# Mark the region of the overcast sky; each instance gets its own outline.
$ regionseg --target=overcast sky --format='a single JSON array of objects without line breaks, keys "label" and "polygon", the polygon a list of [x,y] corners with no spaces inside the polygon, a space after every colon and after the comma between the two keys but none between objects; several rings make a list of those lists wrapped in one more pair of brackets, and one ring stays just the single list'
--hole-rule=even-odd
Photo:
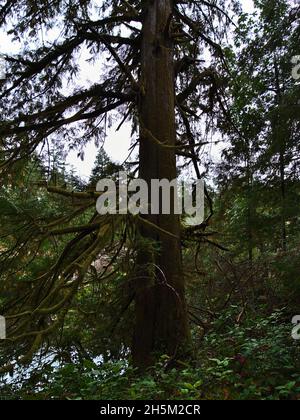
[{"label": "overcast sky", "polygon": [[[130,134],[131,130],[130,124],[124,124],[122,128],[116,133],[116,126],[108,130],[104,148],[113,161],[123,162],[128,155],[131,142]],[[77,157],[78,151],[70,152],[67,158],[67,163],[75,168],[77,173],[83,178],[88,179],[96,157],[97,149],[93,143],[86,146],[85,151],[84,161]],[[2,31],[0,33],[0,53],[13,54],[17,53],[19,50],[19,45],[11,42],[10,37]],[[82,72],[86,75],[86,80],[87,84],[97,82],[99,79],[99,73],[98,68],[87,65],[86,69]],[[253,0],[241,0],[245,11],[251,13],[253,10]],[[211,152],[217,158],[221,151],[220,147],[212,148]]]},{"label": "overcast sky", "polygon": [[[130,135],[131,129],[130,124],[125,124],[119,132],[116,132],[115,129],[110,129],[108,132],[107,138],[104,145],[104,148],[111,158],[115,161],[122,162],[128,155],[128,149],[130,148],[131,140]],[[84,162],[77,158],[77,152],[70,153],[67,160],[69,164],[73,165],[76,169],[80,176],[88,178],[97,152],[96,147],[91,143],[85,148],[85,157]],[[252,13],[254,9],[252,0],[242,0],[243,5],[245,12]],[[221,151],[221,147],[215,147],[210,151],[214,155],[220,155]]]}]

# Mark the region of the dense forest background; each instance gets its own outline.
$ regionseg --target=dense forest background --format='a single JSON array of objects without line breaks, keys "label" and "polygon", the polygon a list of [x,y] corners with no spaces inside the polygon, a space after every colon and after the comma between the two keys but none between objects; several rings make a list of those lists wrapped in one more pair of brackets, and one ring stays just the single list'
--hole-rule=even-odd
[{"label": "dense forest background", "polygon": [[[0,399],[189,399],[300,399],[300,343],[295,318],[300,312],[300,126],[300,5],[289,0],[254,0],[254,13],[244,13],[241,1],[104,1],[100,6],[91,1],[6,1],[0,1],[0,25],[22,49],[15,56],[5,55],[6,75],[0,82],[0,159],[1,181],[0,204],[0,314],[6,318],[7,338],[0,341]],[[205,221],[193,228],[174,215],[149,217],[126,215],[99,215],[96,211],[96,183],[103,178],[118,179],[119,170],[126,171],[132,179],[140,175],[143,179],[185,177],[205,180]],[[112,161],[103,148],[108,128],[116,125],[130,124],[132,141],[129,157],[121,163]],[[84,179],[66,164],[66,156],[74,149],[83,160],[87,142],[94,142],[99,148],[90,179]],[[89,65],[99,67],[99,81],[87,87],[82,81],[81,58],[83,53],[89,56]],[[41,30],[45,33],[42,46],[37,40]]]}]

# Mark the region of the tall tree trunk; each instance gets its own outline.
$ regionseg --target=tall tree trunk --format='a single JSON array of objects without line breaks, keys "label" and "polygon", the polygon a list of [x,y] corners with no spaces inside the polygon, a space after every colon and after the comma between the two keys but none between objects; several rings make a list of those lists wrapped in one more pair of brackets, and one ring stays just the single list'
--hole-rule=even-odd
[{"label": "tall tree trunk", "polygon": [[[275,138],[278,143],[279,153],[279,162],[280,182],[281,204],[281,231],[282,249],[285,253],[287,250],[287,240],[286,217],[286,188],[285,165],[285,151],[286,153],[285,138],[286,133],[285,128],[285,122],[281,116],[279,109],[277,119],[275,126]],[[274,60],[275,78],[276,104],[279,108],[282,103],[282,95],[280,83],[280,77],[278,65],[276,56]]]},{"label": "tall tree trunk", "polygon": [[246,158],[247,164],[247,222],[248,244],[248,256],[250,264],[252,265],[253,261],[253,209],[253,196],[252,198],[253,192],[253,179],[252,158],[252,154],[250,146],[247,155],[247,160]]},{"label": "tall tree trunk", "polygon": [[[136,323],[133,346],[133,357],[135,364],[141,367],[151,364],[155,353],[173,355],[185,346],[188,339],[188,327],[184,288],[180,243],[180,221],[173,208],[170,215],[148,215],[144,217],[149,221],[170,234],[166,234],[145,225],[140,229],[145,242],[152,241],[156,245],[157,251],[149,249],[149,243],[142,248],[138,257],[139,270],[136,281],[136,297],[135,302],[136,314]],[[142,37],[142,57],[141,82],[144,91],[141,97],[139,113],[140,119],[140,176],[150,187],[152,179],[175,179],[177,174],[175,149],[163,147],[153,140],[153,136],[167,145],[172,146],[176,145],[174,75],[173,42],[169,35],[169,26],[172,15],[173,2],[169,0],[153,0],[145,3],[144,18]]]}]

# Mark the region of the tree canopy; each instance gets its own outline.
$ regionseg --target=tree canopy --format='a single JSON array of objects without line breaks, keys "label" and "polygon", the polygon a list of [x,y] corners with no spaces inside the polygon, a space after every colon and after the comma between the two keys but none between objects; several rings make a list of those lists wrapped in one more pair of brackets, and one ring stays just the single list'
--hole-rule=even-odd
[{"label": "tree canopy", "polygon": [[[242,0],[199,1],[87,0],[76,2],[61,0],[33,2],[29,0],[0,0],[0,28],[17,48],[17,54],[4,54],[6,77],[0,81],[0,160],[1,182],[0,205],[0,314],[6,318],[7,336],[0,346],[0,374],[23,375],[27,366],[33,372],[38,359],[38,378],[50,375],[43,396],[59,397],[54,386],[84,370],[89,378],[83,386],[83,397],[92,397],[93,368],[101,358],[100,388],[95,391],[104,398],[119,384],[120,392],[115,398],[148,398],[159,398],[159,391],[166,399],[201,398],[203,383],[207,388],[207,398],[265,398],[269,391],[274,397],[290,398],[300,392],[300,376],[290,379],[291,370],[300,364],[298,340],[291,341],[292,319],[297,313],[299,298],[299,212],[300,204],[299,163],[299,85],[297,71],[300,8],[286,0],[254,0],[254,13],[245,13]],[[180,176],[205,181],[205,219],[199,226],[187,226],[171,204],[169,214],[120,214],[99,214],[96,209],[98,181],[104,178],[117,179],[119,171],[126,171],[130,180],[141,178],[149,185],[153,179],[172,180]],[[131,128],[131,147],[123,162],[113,162],[102,147],[112,127],[118,130],[125,125]],[[74,150],[84,160],[85,146],[93,142],[98,150],[90,178],[85,180],[66,164],[66,157]],[[274,383],[261,378],[254,365],[268,359],[264,377],[276,370],[276,354],[280,345],[284,367]],[[153,369],[163,383],[161,390],[154,379]],[[53,366],[57,363],[63,372],[61,379]],[[178,376],[183,384],[179,390],[175,386]],[[184,367],[191,384],[186,386]],[[258,356],[260,349],[266,349],[266,356]],[[68,390],[72,399],[77,390]],[[147,385],[139,391],[143,379]]]}]

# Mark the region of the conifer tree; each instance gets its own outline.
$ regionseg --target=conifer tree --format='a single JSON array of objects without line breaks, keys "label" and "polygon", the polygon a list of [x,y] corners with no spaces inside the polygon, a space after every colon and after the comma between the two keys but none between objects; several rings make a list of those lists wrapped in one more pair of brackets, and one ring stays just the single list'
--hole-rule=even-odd
[{"label": "conifer tree", "polygon": [[[222,97],[224,82],[221,76],[224,60],[221,43],[230,19],[223,7],[228,6],[228,2],[157,0],[114,0],[99,2],[88,0],[76,2],[65,0],[44,1],[3,0],[0,6],[0,23],[15,41],[21,43],[20,53],[14,56],[6,55],[7,69],[6,79],[1,82],[0,105],[2,110],[0,123],[1,169],[3,174],[13,174],[18,164],[29,160],[52,140],[81,151],[87,141],[100,142],[103,138],[107,117],[111,112],[118,113],[121,122],[131,121],[139,142],[139,176],[149,183],[151,179],[176,179],[176,157],[181,156],[193,162],[196,176],[200,177],[198,152],[206,142],[207,131],[202,132],[201,121],[207,118],[209,130],[223,108]],[[74,297],[83,284],[90,266],[114,235],[116,228],[122,233],[129,220],[123,217],[112,218],[90,213],[97,197],[97,192],[71,191],[59,185],[45,185],[48,192],[71,202],[73,207],[72,213],[53,219],[40,217],[34,219],[35,240],[40,248],[45,241],[58,237],[65,237],[67,241],[53,265],[24,285],[23,292],[12,302],[5,302],[3,308],[9,320],[11,341],[26,342],[21,353],[26,355],[20,361],[28,361],[49,335],[63,323]],[[172,210],[170,215],[152,215],[141,217],[134,221],[142,238],[136,256],[136,268],[132,280],[132,291],[135,307],[135,327],[132,349],[134,361],[140,367],[152,362],[152,353],[177,355],[188,347],[189,331],[185,298],[185,283],[181,260],[182,231],[179,218]],[[88,86],[83,81],[81,55],[87,55],[99,78]],[[204,49],[211,51],[210,63],[205,65]],[[82,224],[78,224],[78,216],[89,218]],[[206,224],[195,228],[200,235]],[[24,252],[23,269],[29,263]],[[12,252],[11,258],[18,258],[18,252]]]}]

